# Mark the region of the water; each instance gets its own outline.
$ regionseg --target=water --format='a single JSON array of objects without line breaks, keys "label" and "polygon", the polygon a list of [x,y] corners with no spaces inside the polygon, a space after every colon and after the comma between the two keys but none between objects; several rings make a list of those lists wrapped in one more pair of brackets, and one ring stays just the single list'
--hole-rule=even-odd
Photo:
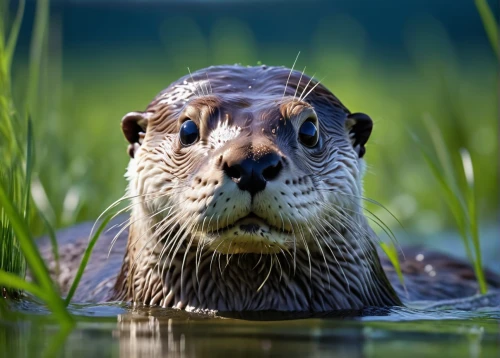
[{"label": "water", "polygon": [[[292,314],[285,316],[276,312],[269,312],[257,315],[245,315],[243,319],[189,313],[177,310],[141,307],[137,308],[117,304],[97,305],[71,305],[71,312],[79,316],[76,328],[69,332],[64,332],[47,316],[44,307],[34,301],[25,300],[14,307],[18,312],[30,314],[26,317],[17,321],[0,321],[0,342],[7,342],[0,352],[0,356],[11,357],[49,356],[134,357],[150,357],[171,356],[175,357],[224,356],[290,356],[309,357],[338,356],[390,357],[395,356],[414,357],[496,357],[500,356],[500,311],[496,309],[484,309],[472,312],[451,310],[424,310],[412,308],[370,309],[360,312],[347,312],[327,314],[310,318]],[[265,321],[261,319],[280,319],[272,321]]]}]

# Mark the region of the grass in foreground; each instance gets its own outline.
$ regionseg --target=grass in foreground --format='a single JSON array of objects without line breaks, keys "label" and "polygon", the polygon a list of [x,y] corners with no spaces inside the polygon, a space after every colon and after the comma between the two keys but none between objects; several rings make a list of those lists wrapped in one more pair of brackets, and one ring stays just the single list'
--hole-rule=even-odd
[{"label": "grass in foreground", "polygon": [[480,15],[487,35],[489,40],[490,40],[491,46],[497,57],[500,57],[499,45],[498,26],[496,22],[495,16],[492,11],[487,2],[487,0],[475,0],[476,7]]},{"label": "grass in foreground", "polygon": [[[32,166],[32,132],[30,126],[26,139],[20,134],[25,132],[21,117],[25,117],[16,111],[12,96],[11,79],[10,72],[17,38],[24,10],[24,1],[19,4],[17,13],[13,21],[8,38],[6,28],[0,28],[0,145],[0,150],[2,158],[2,165],[0,169],[0,192],[6,200],[14,204],[15,209],[25,218],[29,215],[30,203],[30,173]],[[26,263],[17,237],[11,224],[9,217],[2,204],[0,211],[0,270],[24,279],[26,269]],[[12,297],[17,297],[20,293],[19,288],[5,287],[6,294]],[[1,14],[7,11],[7,6],[4,2]]]},{"label": "grass in foreground", "polygon": [[[29,292],[44,301],[62,325],[66,327],[73,325],[73,320],[66,309],[63,301],[59,294],[39,253],[30,231],[28,222],[32,213],[30,206],[31,202],[31,173],[33,166],[33,140],[31,123],[28,119],[28,114],[34,110],[31,99],[36,95],[38,87],[38,76],[41,56],[44,49],[44,35],[48,21],[48,1],[38,0],[30,58],[30,79],[27,96],[27,102],[18,110],[12,96],[11,81],[11,66],[18,33],[22,20],[25,2],[21,0],[8,37],[6,28],[2,28],[0,34],[0,92],[0,130],[2,134],[1,146],[4,165],[0,174],[0,233],[2,242],[0,246],[1,265],[0,270],[0,285],[6,288],[9,295],[16,297],[23,291]],[[36,283],[30,283],[24,279],[26,263],[31,271]],[[4,4],[2,15],[8,10],[8,4]]]},{"label": "grass in foreground", "polygon": [[[473,162],[470,152],[465,148],[460,148],[460,160],[455,159],[454,154],[447,146],[441,131],[434,120],[429,116],[425,116],[424,123],[432,141],[434,152],[429,151],[417,138],[416,141],[419,146],[428,166],[439,183],[447,204],[454,218],[469,260],[472,263],[481,294],[487,293],[487,287],[483,267],[481,251],[481,242],[479,232],[478,207],[478,194]],[[486,0],[474,0],[494,52],[500,59],[498,29],[495,18]]]},{"label": "grass in foreground", "polygon": [[432,173],[437,180],[447,204],[454,218],[469,260],[472,264],[482,294],[487,293],[487,287],[483,269],[479,231],[479,226],[477,210],[477,192],[475,188],[475,182],[473,162],[469,153],[464,147],[460,151],[460,160],[454,158],[455,153],[451,152],[444,141],[443,136],[439,128],[433,120],[427,116],[424,121],[433,146],[433,151],[428,150],[428,146],[415,139]]},{"label": "grass in foreground", "polygon": [[[0,34],[0,88],[1,92],[0,111],[0,129],[3,139],[0,143],[5,164],[0,170],[0,262],[0,287],[5,287],[8,296],[15,298],[25,291],[44,301],[62,326],[65,332],[74,325],[74,320],[66,308],[75,292],[96,241],[112,216],[108,216],[103,219],[90,241],[70,290],[65,300],[62,299],[37,248],[30,230],[29,219],[33,216],[44,222],[49,230],[54,249],[54,255],[57,261],[57,244],[53,230],[43,214],[32,203],[31,190],[31,175],[34,163],[33,152],[33,133],[31,121],[27,118],[29,113],[35,113],[35,97],[39,89],[40,68],[45,47],[45,35],[48,27],[49,5],[48,0],[38,0],[30,54],[29,73],[29,80],[24,111],[18,111],[13,99],[10,81],[11,77],[11,65],[18,33],[21,24],[25,3],[21,0],[7,40],[6,29],[2,28]],[[26,265],[29,267],[35,282],[31,283],[25,280]],[[23,121],[27,123],[26,127],[23,126]]]}]

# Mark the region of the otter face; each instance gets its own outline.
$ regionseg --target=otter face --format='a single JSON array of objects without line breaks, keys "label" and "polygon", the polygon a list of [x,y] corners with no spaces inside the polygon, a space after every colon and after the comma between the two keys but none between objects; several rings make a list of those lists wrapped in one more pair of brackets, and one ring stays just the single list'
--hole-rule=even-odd
[{"label": "otter face", "polygon": [[132,158],[128,173],[130,180],[129,194],[133,197],[136,218],[147,218],[150,222],[147,226],[159,241],[164,240],[163,250],[175,250],[181,245],[192,246],[225,254],[250,253],[268,254],[291,251],[298,247],[313,249],[336,244],[330,234],[342,232],[347,226],[351,232],[356,229],[355,218],[361,214],[361,177],[364,146],[371,131],[371,120],[366,115],[350,113],[325,87],[302,74],[284,68],[224,66],[206,69],[181,79],[158,95],[145,112],[128,113],[122,121],[122,129],[130,143],[129,153]]}]

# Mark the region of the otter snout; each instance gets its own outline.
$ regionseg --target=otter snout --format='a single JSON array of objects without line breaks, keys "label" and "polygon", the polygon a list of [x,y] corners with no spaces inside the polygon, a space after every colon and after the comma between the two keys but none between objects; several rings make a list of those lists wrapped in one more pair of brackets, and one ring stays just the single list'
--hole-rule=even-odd
[{"label": "otter snout", "polygon": [[225,175],[235,182],[240,190],[247,191],[253,196],[258,192],[264,190],[268,181],[271,181],[277,178],[283,167],[281,158],[276,152],[272,152],[259,156],[253,155],[249,157],[231,155],[224,161],[223,168]]}]

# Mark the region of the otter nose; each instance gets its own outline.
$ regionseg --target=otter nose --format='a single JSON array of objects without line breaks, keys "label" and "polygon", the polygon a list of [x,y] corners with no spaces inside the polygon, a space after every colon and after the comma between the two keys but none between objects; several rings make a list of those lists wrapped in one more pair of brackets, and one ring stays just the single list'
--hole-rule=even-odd
[{"label": "otter nose", "polygon": [[282,164],[279,156],[275,153],[269,153],[257,158],[247,158],[240,161],[231,162],[227,161],[224,164],[223,169],[226,175],[236,182],[238,186],[241,190],[248,191],[252,196],[265,188],[267,182],[276,178],[282,169]]}]

